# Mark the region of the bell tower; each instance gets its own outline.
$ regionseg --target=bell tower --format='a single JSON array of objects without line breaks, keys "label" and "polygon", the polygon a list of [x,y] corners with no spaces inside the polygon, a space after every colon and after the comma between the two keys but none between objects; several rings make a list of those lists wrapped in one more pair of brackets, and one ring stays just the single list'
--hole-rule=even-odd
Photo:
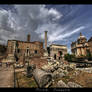
[{"label": "bell tower", "polygon": [[29,33],[27,36],[27,42],[30,42],[30,37],[31,37]]}]

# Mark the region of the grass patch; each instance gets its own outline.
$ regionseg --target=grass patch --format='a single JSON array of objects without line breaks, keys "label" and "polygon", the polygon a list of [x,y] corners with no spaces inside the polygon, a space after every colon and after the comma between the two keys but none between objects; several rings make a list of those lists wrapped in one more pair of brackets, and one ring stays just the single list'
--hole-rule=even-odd
[{"label": "grass patch", "polygon": [[16,73],[16,76],[18,80],[19,85],[20,89],[21,87],[26,88],[26,87],[31,88],[37,88],[37,85],[33,77],[29,78],[28,78],[24,75],[21,73]]}]

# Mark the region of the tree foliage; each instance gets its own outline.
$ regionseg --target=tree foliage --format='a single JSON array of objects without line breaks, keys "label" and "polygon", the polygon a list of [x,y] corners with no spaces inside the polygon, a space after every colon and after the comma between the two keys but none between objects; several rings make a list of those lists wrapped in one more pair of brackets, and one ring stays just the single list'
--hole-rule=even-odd
[{"label": "tree foliage", "polygon": [[92,55],[90,51],[89,53],[87,53],[86,57],[88,60],[92,60]]},{"label": "tree foliage", "polygon": [[6,46],[2,45],[0,45],[0,53],[4,54],[6,52],[7,48]]},{"label": "tree foliage", "polygon": [[70,61],[68,62],[76,61],[76,59],[75,55],[71,54],[67,53],[69,54],[67,54],[64,56],[65,60]]}]

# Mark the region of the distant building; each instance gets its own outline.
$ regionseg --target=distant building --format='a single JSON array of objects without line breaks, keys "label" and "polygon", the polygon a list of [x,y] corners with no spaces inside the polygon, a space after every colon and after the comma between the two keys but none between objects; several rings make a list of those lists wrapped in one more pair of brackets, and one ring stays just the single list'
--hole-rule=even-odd
[{"label": "distant building", "polygon": [[59,59],[65,55],[66,53],[67,55],[67,46],[66,45],[62,45],[52,44],[50,46],[50,57],[53,57],[55,59]]},{"label": "distant building", "polygon": [[73,54],[78,57],[81,56],[86,56],[90,51],[92,54],[92,37],[88,42],[86,38],[86,37],[81,34],[83,33],[80,33],[80,35],[77,40],[78,41],[72,42],[71,47],[72,54]]},{"label": "distant building", "polygon": [[43,56],[43,42],[36,41],[32,42],[30,42],[30,35],[27,36],[27,41],[11,40],[8,40],[8,47],[7,51],[8,55],[10,54],[15,56],[16,55],[20,60],[21,56],[23,60],[24,57],[30,56],[28,57],[35,57],[35,56],[39,57]]},{"label": "distant building", "polygon": [[88,41],[89,47],[91,53],[92,55],[92,36]]}]

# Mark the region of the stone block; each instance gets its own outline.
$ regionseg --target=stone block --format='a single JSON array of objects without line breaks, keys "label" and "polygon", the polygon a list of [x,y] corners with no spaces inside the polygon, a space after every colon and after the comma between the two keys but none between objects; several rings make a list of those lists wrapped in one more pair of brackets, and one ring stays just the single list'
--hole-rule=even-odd
[{"label": "stone block", "polygon": [[67,84],[66,84],[61,80],[59,81],[58,82],[56,87],[63,88],[69,88]]}]

